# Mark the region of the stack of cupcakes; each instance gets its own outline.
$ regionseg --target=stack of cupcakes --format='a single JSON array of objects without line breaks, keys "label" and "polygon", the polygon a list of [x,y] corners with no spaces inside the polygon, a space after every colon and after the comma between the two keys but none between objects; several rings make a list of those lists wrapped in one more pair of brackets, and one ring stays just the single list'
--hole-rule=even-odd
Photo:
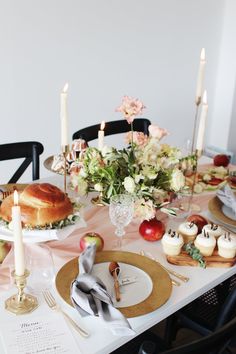
[{"label": "stack of cupcakes", "polygon": [[232,235],[229,233],[224,233],[224,230],[218,225],[213,223],[209,223],[203,226],[203,228],[199,228],[195,223],[190,221],[187,221],[180,224],[177,231],[172,231],[171,229],[165,233],[162,239],[162,244],[164,253],[170,256],[176,256],[180,254],[183,245],[189,243],[194,243],[195,247],[199,249],[200,253],[204,256],[211,256],[215,249],[217,244],[218,250],[218,255],[225,258],[234,258],[236,255],[236,236]]}]

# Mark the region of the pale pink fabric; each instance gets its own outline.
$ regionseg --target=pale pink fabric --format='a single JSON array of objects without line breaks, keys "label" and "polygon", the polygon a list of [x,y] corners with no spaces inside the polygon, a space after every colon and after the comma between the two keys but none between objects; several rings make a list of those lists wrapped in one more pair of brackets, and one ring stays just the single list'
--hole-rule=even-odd
[{"label": "pale pink fabric", "polygon": [[[84,217],[88,226],[74,231],[69,237],[62,241],[51,241],[46,243],[50,248],[52,252],[55,268],[58,269],[65,263],[71,259],[78,256],[80,253],[79,241],[81,236],[88,231],[98,232],[104,239],[105,243],[104,250],[112,249],[112,245],[116,238],[114,231],[114,227],[109,220],[108,207],[91,206],[91,208],[85,213]],[[10,282],[10,272],[14,267],[14,257],[12,249],[0,267],[0,291],[8,289]],[[128,244],[133,242],[141,237],[138,230],[139,226],[139,222],[135,221],[126,227],[126,234],[125,239]],[[207,209],[208,200],[213,197],[210,193],[194,197],[194,201],[198,203],[202,208],[202,210]],[[27,255],[34,255],[37,249],[37,245],[26,244],[26,251]],[[168,221],[168,217],[159,211],[156,216],[166,224]],[[41,257],[45,257],[43,253]],[[46,258],[44,262],[48,262]]]}]

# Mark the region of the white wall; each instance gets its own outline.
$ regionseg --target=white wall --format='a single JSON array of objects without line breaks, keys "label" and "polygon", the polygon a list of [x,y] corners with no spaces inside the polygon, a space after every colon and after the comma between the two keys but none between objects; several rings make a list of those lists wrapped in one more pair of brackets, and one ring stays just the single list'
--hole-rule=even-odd
[{"label": "white wall", "polygon": [[211,118],[211,129],[209,133],[209,139],[210,143],[221,148],[226,149],[227,147],[236,153],[236,143],[235,139],[236,129],[236,121],[235,106],[236,102],[235,91],[236,65],[236,23],[235,19],[236,13],[236,0],[226,0],[225,10],[223,14],[222,40],[219,55],[219,65],[216,74],[216,88],[214,100],[214,105]]},{"label": "white wall", "polygon": [[[167,141],[180,145],[191,135],[193,123],[196,81],[201,47],[205,47],[207,56],[206,80],[209,102],[209,123],[212,115],[216,80],[219,74],[218,69],[225,0],[102,0],[20,0],[0,0],[0,93],[1,101],[0,108],[1,126],[0,133],[1,143],[33,139],[41,141],[45,148],[43,159],[54,153],[59,153],[60,147],[59,95],[65,81],[69,82],[69,101],[70,133],[88,125],[105,120],[121,119],[121,115],[114,111],[119,104],[124,93],[139,98],[148,106],[144,115],[154,122],[168,129],[172,133]],[[0,183],[6,181],[6,173],[2,168],[0,174]],[[45,176],[50,173],[42,168],[41,175]],[[211,129],[216,129],[212,124]]]}]

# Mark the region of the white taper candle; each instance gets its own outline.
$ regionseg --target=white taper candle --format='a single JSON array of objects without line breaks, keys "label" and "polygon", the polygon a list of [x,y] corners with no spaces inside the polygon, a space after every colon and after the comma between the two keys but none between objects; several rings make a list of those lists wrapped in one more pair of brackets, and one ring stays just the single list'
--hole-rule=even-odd
[{"label": "white taper candle", "polygon": [[206,61],[205,58],[205,50],[206,49],[202,48],[200,56],[200,60],[198,74],[197,82],[196,93],[196,104],[199,104],[201,101],[202,91],[203,87],[204,75]]},{"label": "white taper candle", "polygon": [[67,101],[67,97],[68,83],[66,83],[60,96],[60,102],[61,108],[60,106],[61,124],[61,146],[63,147],[68,145],[69,144],[68,129],[68,120]]},{"label": "white taper candle", "polygon": [[18,276],[22,276],[25,272],[25,261],[24,248],[22,231],[21,218],[21,212],[20,207],[18,204],[18,193],[15,189],[14,194],[14,205],[12,208],[12,222],[13,226],[14,242],[14,246],[15,268],[15,274]]},{"label": "white taper candle", "polygon": [[205,131],[206,121],[208,109],[207,99],[207,95],[206,91],[204,91],[202,104],[202,108],[200,118],[198,130],[196,145],[196,150],[201,151],[203,150],[203,146]]},{"label": "white taper candle", "polygon": [[101,150],[102,150],[102,149],[104,145],[104,133],[105,123],[106,122],[102,121],[100,126],[100,130],[98,132],[98,149]]}]

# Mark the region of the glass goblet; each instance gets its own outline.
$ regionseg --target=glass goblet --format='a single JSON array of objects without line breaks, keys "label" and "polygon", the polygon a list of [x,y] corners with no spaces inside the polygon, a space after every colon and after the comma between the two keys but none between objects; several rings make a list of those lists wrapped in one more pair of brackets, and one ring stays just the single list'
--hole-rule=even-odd
[{"label": "glass goblet", "polygon": [[109,213],[110,219],[112,223],[116,228],[115,233],[118,238],[117,247],[120,249],[122,246],[122,237],[124,236],[125,232],[124,227],[128,225],[131,221],[133,217],[134,211],[134,204],[133,197],[130,195],[124,194],[120,194],[118,195],[112,196],[110,199],[109,209]]},{"label": "glass goblet", "polygon": [[27,286],[33,294],[39,295],[43,290],[48,289],[52,287],[55,275],[54,263],[51,249],[46,244],[38,243],[32,244],[27,244],[26,251],[26,261],[27,267],[30,272],[29,277],[27,281]]}]

